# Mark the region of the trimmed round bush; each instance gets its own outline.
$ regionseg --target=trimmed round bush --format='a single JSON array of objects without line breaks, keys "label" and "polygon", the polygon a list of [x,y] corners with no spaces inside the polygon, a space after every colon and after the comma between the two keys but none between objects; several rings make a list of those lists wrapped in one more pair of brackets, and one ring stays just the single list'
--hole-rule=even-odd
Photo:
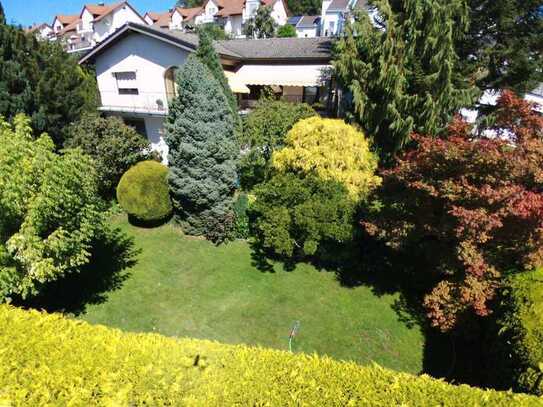
[{"label": "trimmed round bush", "polygon": [[139,221],[148,222],[160,221],[165,219],[172,213],[172,207],[167,180],[168,171],[167,167],[155,161],[143,161],[129,169],[122,177],[117,188],[117,199],[120,205],[130,216]]}]

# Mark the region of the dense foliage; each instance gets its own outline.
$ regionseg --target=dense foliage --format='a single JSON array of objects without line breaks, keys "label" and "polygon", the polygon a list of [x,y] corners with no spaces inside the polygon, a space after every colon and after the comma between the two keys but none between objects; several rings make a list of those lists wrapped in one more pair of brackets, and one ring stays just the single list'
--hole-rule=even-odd
[{"label": "dense foliage", "polygon": [[513,374],[517,385],[517,390],[536,394],[540,396],[543,395],[543,269],[539,268],[533,271],[515,274],[507,282],[507,293],[504,299],[503,304],[507,311],[501,321],[502,329],[502,334],[511,345],[514,368]]},{"label": "dense foliage", "polygon": [[382,208],[373,222],[366,222],[366,231],[384,238],[391,246],[406,249],[419,262],[416,273],[425,273],[425,283],[430,286],[424,304],[433,325],[445,331],[453,328],[459,320],[470,315],[485,316],[491,312],[491,301],[502,282],[502,274],[504,270],[529,268],[541,264],[543,252],[543,118],[533,111],[530,104],[505,91],[499,99],[497,120],[491,138],[473,138],[470,127],[458,117],[450,126],[446,137],[438,138],[416,135],[418,148],[406,154],[393,169],[384,172],[383,188],[381,192]]},{"label": "dense foliage", "polygon": [[301,175],[312,174],[323,180],[340,182],[344,186],[355,200],[366,198],[373,189],[380,184],[380,178],[374,175],[378,164],[377,156],[370,150],[370,146],[363,134],[341,120],[325,119],[318,117],[314,117],[297,122],[289,132],[286,138],[284,148],[275,152],[272,158],[272,165],[274,169],[282,173],[289,172]]},{"label": "dense foliage", "polygon": [[178,74],[178,85],[183,91],[173,100],[165,126],[166,130],[165,140],[169,147],[169,162],[170,168],[169,183],[177,220],[181,222],[188,234],[212,236],[216,241],[218,232],[220,238],[224,238],[223,228],[233,216],[231,206],[237,179],[236,168],[239,151],[234,135],[234,126],[230,109],[221,87],[206,66],[201,63],[196,56],[190,56]]},{"label": "dense foliage", "polygon": [[322,2],[318,0],[286,0],[286,5],[292,16],[309,15],[320,15],[321,13]]},{"label": "dense foliage", "polygon": [[225,345],[209,341],[169,338],[154,334],[123,333],[117,330],[64,318],[57,314],[41,314],[35,311],[26,311],[7,306],[0,306],[0,342],[4,345],[0,354],[0,403],[10,405],[199,405],[214,406],[237,405],[430,405],[463,406],[480,405],[507,406],[534,406],[542,404],[536,397],[448,384],[425,375],[417,376],[392,371],[379,366],[363,367],[351,362],[338,362],[330,358],[236,345]]},{"label": "dense foliage", "polygon": [[290,173],[274,175],[270,180],[258,186],[255,190],[256,199],[252,209],[252,215],[255,219],[254,224],[254,232],[262,247],[277,254],[288,258],[299,255],[311,256],[318,253],[322,254],[331,244],[340,244],[352,240],[354,225],[354,216],[356,208],[356,202],[349,197],[348,189],[340,183],[332,180],[322,180],[315,176],[310,176],[303,178]]},{"label": "dense foliage", "polygon": [[149,142],[133,128],[124,124],[121,118],[115,117],[104,118],[97,115],[85,115],[81,120],[68,126],[65,131],[66,137],[64,146],[68,148],[80,148],[87,154],[93,158],[98,175],[99,191],[102,197],[106,199],[112,199],[115,193],[115,189],[124,173],[136,163],[149,159],[152,155]]},{"label": "dense foliage", "polygon": [[6,22],[5,13],[1,1],[0,4],[0,25],[5,24],[6,24]]},{"label": "dense foliage", "polygon": [[91,159],[77,150],[68,150],[62,155],[55,154],[53,141],[45,134],[33,141],[29,118],[19,115],[14,118],[13,127],[0,120],[0,301],[15,294],[26,297],[37,292],[42,284],[55,280],[67,273],[75,272],[89,261],[91,247],[93,240],[104,228],[97,192],[96,174]]},{"label": "dense foliage", "polygon": [[274,37],[277,26],[277,24],[272,16],[272,8],[269,6],[260,6],[257,10],[254,16],[249,19],[245,24],[243,28],[243,33],[248,38],[254,38],[258,39],[269,38]]},{"label": "dense foliage", "polygon": [[241,143],[246,152],[242,157],[240,164],[240,182],[244,188],[248,189],[263,181],[268,170],[270,158],[275,150],[284,146],[285,138],[289,130],[299,121],[316,115],[315,111],[307,104],[297,104],[269,99],[263,99],[247,117],[244,124],[244,131],[242,136]]},{"label": "dense foliage", "polygon": [[482,89],[501,89],[510,88],[522,94],[527,91],[533,90],[543,79],[543,16],[541,0],[524,0],[520,1],[500,0],[469,0],[469,29],[466,36],[458,40],[456,46],[465,76],[475,77],[477,86]]},{"label": "dense foliage", "polygon": [[297,37],[297,34],[296,29],[293,25],[289,24],[286,24],[279,27],[278,26],[277,33],[277,37],[281,38],[296,37]]},{"label": "dense foliage", "polygon": [[25,113],[30,116],[33,129],[38,133],[48,132],[59,149],[63,144],[63,130],[65,126],[79,119],[84,112],[94,110],[97,102],[97,93],[94,74],[84,71],[78,64],[76,58],[65,53],[60,44],[37,40],[34,35],[27,35],[20,29],[10,26],[0,24],[0,115],[10,119],[19,113]]},{"label": "dense foliage", "polygon": [[422,2],[415,0],[402,1],[396,10],[391,8],[388,0],[374,2],[381,16],[382,27],[374,25],[367,13],[359,11],[355,23],[346,27],[346,34],[337,44],[334,65],[340,82],[352,95],[352,102],[346,108],[352,119],[359,123],[373,139],[376,147],[383,157],[389,158],[407,145],[413,132],[434,135],[441,133],[459,109],[473,104],[477,95],[467,79],[459,73],[459,59],[454,46],[456,40],[460,38],[468,25],[468,13],[463,0],[434,0]]},{"label": "dense foliage", "polygon": [[155,161],[143,161],[130,168],[122,177],[117,188],[117,199],[120,205],[128,215],[138,221],[145,222],[155,222],[164,220],[172,213],[172,207],[167,180],[168,172],[167,167]]},{"label": "dense foliage", "polygon": [[273,170],[271,179],[255,188],[256,200],[251,211],[255,219],[254,230],[257,238],[263,247],[285,257],[304,255],[322,254],[328,246],[351,242],[353,235],[354,216],[359,203],[367,198],[370,193],[380,184],[380,178],[374,175],[377,168],[377,158],[369,149],[369,144],[362,134],[352,127],[339,120],[325,119],[318,117],[312,117],[298,122],[289,132],[286,138],[284,148],[275,152],[272,157]]},{"label": "dense foliage", "polygon": [[207,31],[199,31],[199,44],[195,54],[203,64],[207,67],[214,77],[219,83],[230,107],[233,121],[237,132],[241,132],[241,120],[239,116],[237,100],[232,91],[226,77],[220,60],[213,46],[212,38]]},{"label": "dense foliage", "polygon": [[203,23],[205,24],[200,24],[196,26],[196,32],[199,36],[203,35],[207,35],[211,40],[225,40],[230,38],[228,34],[225,32],[224,28],[216,23]]}]

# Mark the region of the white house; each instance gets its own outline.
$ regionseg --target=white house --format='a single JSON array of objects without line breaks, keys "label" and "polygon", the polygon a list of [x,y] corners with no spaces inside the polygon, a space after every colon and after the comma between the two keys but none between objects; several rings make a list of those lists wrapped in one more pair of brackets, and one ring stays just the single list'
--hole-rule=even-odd
[{"label": "white house", "polygon": [[188,9],[177,7],[172,11],[170,29],[183,29],[201,24],[210,23],[217,23],[223,27],[226,33],[234,37],[243,37],[243,25],[254,16],[259,7],[264,6],[272,7],[271,16],[278,25],[282,25],[286,24],[289,12],[284,0],[206,0],[201,7]]},{"label": "white house", "polygon": [[352,11],[356,8],[362,8],[366,6],[366,0],[323,0],[322,2],[320,30],[322,36],[338,36],[344,31],[345,23],[352,15]]},{"label": "white house", "polygon": [[130,22],[146,24],[144,18],[126,1],[122,1],[114,4],[106,5],[104,3],[94,4],[86,4],[77,18],[72,18],[75,16],[56,16],[53,24],[53,28],[58,38],[65,42],[68,52],[88,50],[106,38],[126,23]]},{"label": "white house", "polygon": [[[175,72],[197,48],[198,39],[195,34],[161,29],[151,26],[128,23],[97,46],[80,60],[81,64],[93,61],[95,67],[101,100],[100,111],[107,115],[121,116],[126,121],[148,137],[154,149],[158,150],[166,159],[167,151],[163,138],[163,124],[168,112],[168,104],[178,91],[175,84]],[[250,107],[259,95],[263,86],[269,86],[286,100],[325,104],[330,100],[329,78],[331,54],[331,41],[326,38],[280,38],[259,40],[240,39],[214,42],[231,88],[243,107]]]},{"label": "white house", "polygon": [[32,26],[25,30],[26,33],[34,34],[38,39],[43,40],[49,40],[54,34],[53,28],[49,24],[43,23],[41,24],[36,24]]},{"label": "white house", "polygon": [[321,16],[296,16],[288,18],[288,24],[294,26],[296,30],[297,37],[302,38],[311,38],[315,37],[320,36],[320,30]]}]

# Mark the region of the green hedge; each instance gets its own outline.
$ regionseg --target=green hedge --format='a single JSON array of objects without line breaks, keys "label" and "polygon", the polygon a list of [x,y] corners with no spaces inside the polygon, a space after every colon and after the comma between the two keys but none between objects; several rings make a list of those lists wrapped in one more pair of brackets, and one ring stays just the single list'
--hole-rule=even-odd
[{"label": "green hedge", "polygon": [[533,271],[518,273],[509,279],[507,294],[504,302],[507,309],[506,316],[502,322],[504,334],[511,346],[513,357],[514,378],[519,389],[526,392],[531,392],[538,395],[543,395],[543,267]]},{"label": "green hedge", "polygon": [[43,314],[0,305],[0,405],[17,406],[66,405],[79,406],[102,405],[129,406],[135,405],[248,406],[323,405],[332,406],[391,406],[456,405],[464,407],[478,405],[524,406],[541,405],[543,400],[534,397],[503,392],[485,391],[465,386],[453,386],[426,376],[418,377],[385,369],[378,366],[362,367],[354,363],[339,362],[328,358],[243,346],[224,345],[210,341],[168,338],[154,334],[135,334],[67,319],[59,315]]},{"label": "green hedge", "polygon": [[167,167],[155,161],[143,161],[130,168],[122,177],[117,188],[117,198],[120,205],[127,213],[138,221],[147,222],[161,221],[167,218],[172,212],[172,206],[169,194],[169,189],[167,181],[168,169]]}]

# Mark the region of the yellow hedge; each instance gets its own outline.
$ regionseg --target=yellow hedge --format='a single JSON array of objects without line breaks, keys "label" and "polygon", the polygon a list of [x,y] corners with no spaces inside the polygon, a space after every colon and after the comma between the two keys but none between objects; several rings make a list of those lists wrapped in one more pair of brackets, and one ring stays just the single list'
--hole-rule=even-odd
[{"label": "yellow hedge", "polygon": [[337,181],[345,185],[351,195],[356,198],[365,198],[371,190],[381,184],[381,178],[375,175],[378,164],[377,155],[370,150],[369,143],[362,132],[347,124],[343,120],[331,119],[324,119],[318,116],[299,121],[287,134],[284,148],[273,153],[272,160],[273,167],[281,172],[292,172],[315,175],[321,179]]},{"label": "yellow hedge", "polygon": [[543,404],[541,399],[530,396],[476,389],[465,386],[453,386],[426,376],[419,377],[391,371],[377,366],[361,367],[353,363],[338,362],[328,358],[243,346],[234,346],[199,340],[167,338],[156,334],[134,334],[67,319],[59,315],[48,315],[1,305],[0,310],[0,406],[90,406],[94,405],[115,406],[145,405],[150,406],[228,406],[232,405],[265,406],[307,405],[314,406],[436,406],[440,405],[465,407],[479,405],[500,406],[527,406]]}]

